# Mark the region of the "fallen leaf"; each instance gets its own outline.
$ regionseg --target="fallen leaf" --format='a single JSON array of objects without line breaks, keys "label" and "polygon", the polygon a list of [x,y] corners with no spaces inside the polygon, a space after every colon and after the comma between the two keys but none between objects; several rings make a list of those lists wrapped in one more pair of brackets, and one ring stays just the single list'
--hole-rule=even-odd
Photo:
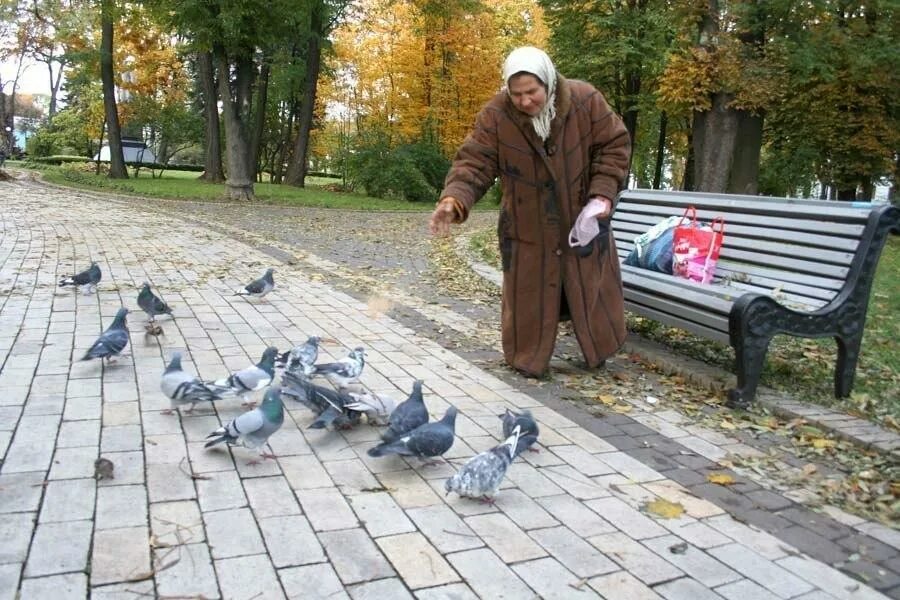
[{"label": "fallen leaf", "polygon": [[644,511],[666,519],[672,519],[680,517],[685,511],[684,507],[678,503],[674,503],[664,499],[660,498],[644,505]]},{"label": "fallen leaf", "polygon": [[712,483],[725,486],[734,485],[736,482],[732,476],[726,473],[711,473],[707,475],[707,480]]}]

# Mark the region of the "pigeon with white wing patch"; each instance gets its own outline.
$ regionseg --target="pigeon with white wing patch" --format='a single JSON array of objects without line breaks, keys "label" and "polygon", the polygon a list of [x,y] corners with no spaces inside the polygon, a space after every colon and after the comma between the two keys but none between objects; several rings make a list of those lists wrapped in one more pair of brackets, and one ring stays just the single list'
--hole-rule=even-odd
[{"label": "pigeon with white wing patch", "polygon": [[237,292],[235,295],[262,298],[274,289],[275,285],[273,276],[274,268],[268,268],[262,277],[251,282],[245,286],[243,290]]},{"label": "pigeon with white wing patch", "polygon": [[161,391],[171,400],[171,408],[162,412],[166,414],[172,414],[179,406],[191,405],[184,412],[192,412],[197,403],[218,401],[229,390],[218,388],[212,384],[205,383],[194,375],[183,370],[181,363],[182,356],[180,352],[174,352],[170,362],[162,375],[161,384]]},{"label": "pigeon with white wing patch", "polygon": [[365,353],[363,347],[357,347],[350,352],[348,356],[336,362],[319,364],[315,365],[313,375],[322,375],[333,385],[338,388],[346,388],[352,383],[357,383],[365,365]]},{"label": "pigeon with white wing patch", "polygon": [[446,493],[454,492],[463,497],[478,499],[492,504],[508,468],[520,450],[517,450],[520,442],[520,429],[517,425],[510,436],[501,444],[477,455],[468,460],[458,472],[446,480],[445,485]]},{"label": "pigeon with white wing patch", "polygon": [[214,385],[220,388],[228,388],[242,398],[242,404],[249,405],[250,403],[247,399],[247,394],[263,389],[272,383],[274,376],[274,361],[278,354],[277,347],[268,347],[264,352],[259,363],[236,372],[231,373],[228,377],[215,381]]},{"label": "pigeon with white wing patch", "polygon": [[96,290],[98,284],[102,277],[102,272],[97,262],[92,262],[89,268],[84,271],[78,273],[67,277],[62,278],[59,282],[59,286],[63,287],[70,286],[80,287],[85,285],[83,294],[89,294]]}]

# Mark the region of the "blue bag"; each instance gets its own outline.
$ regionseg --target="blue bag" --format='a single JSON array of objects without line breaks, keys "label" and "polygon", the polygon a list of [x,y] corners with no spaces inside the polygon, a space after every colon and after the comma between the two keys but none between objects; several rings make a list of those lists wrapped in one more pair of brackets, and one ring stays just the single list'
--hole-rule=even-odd
[{"label": "blue bag", "polygon": [[624,261],[626,265],[634,266],[668,274],[673,274],[673,243],[674,231],[684,218],[680,216],[672,216],[651,227],[648,231],[636,237],[634,241],[634,248]]}]

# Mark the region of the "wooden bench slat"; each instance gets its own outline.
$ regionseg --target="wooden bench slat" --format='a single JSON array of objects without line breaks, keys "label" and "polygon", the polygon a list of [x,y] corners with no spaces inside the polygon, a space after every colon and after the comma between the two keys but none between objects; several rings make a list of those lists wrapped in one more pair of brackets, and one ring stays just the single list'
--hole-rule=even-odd
[{"label": "wooden bench slat", "polygon": [[625,190],[620,195],[620,202],[627,202],[632,198],[643,205],[668,205],[681,207],[682,212],[686,205],[692,205],[698,208],[705,207],[717,210],[730,210],[744,213],[809,218],[825,221],[852,222],[866,222],[869,213],[875,205],[868,203],[844,203],[840,202],[758,196],[724,195],[696,192],[661,192],[654,190]]},{"label": "wooden bench slat", "polygon": [[[853,253],[858,246],[858,238],[846,238],[838,236],[799,232],[792,232],[790,242],[797,245]],[[784,242],[784,231],[764,227],[736,225],[726,221],[726,227],[725,244],[729,244],[735,239],[771,240],[778,242]],[[617,241],[627,239],[630,243],[636,237],[644,233],[651,227],[664,219],[656,217],[648,217],[645,222],[635,222],[627,220],[613,220],[613,231]]]},{"label": "wooden bench slat", "polygon": [[661,312],[653,308],[644,306],[626,301],[626,309],[669,326],[684,329],[703,338],[718,341],[725,344],[729,344],[729,338],[728,334],[721,331],[686,321],[682,319],[667,313]]},{"label": "wooden bench slat", "polygon": [[715,315],[702,308],[692,308],[681,303],[678,298],[674,299],[664,297],[632,288],[625,291],[626,301],[657,310],[662,313],[672,314],[713,330],[719,331],[727,334],[728,328],[728,322],[727,315]]},{"label": "wooden bench slat", "polygon": [[742,292],[734,290],[729,290],[723,286],[707,285],[677,279],[672,276],[625,265],[621,265],[623,282],[636,289],[643,289],[665,297],[676,298],[683,302],[695,305],[717,313],[727,315],[734,301]]},{"label": "wooden bench slat", "polygon": [[736,281],[729,281],[718,285],[726,285],[738,294],[752,292],[767,295],[789,308],[804,312],[812,312],[826,305],[833,298],[835,294],[828,298],[822,298],[810,296],[806,292],[813,288],[803,288],[802,293],[794,293],[787,287],[765,285]]}]

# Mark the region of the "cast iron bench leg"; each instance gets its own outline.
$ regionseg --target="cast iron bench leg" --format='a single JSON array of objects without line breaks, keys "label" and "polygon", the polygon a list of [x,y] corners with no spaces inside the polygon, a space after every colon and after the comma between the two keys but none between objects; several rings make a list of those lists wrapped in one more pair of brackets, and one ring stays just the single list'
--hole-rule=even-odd
[{"label": "cast iron bench leg", "polygon": [[852,389],[861,345],[863,332],[860,330],[859,332],[849,336],[834,336],[837,342],[838,352],[835,375],[835,396],[839,398],[849,397]]}]

